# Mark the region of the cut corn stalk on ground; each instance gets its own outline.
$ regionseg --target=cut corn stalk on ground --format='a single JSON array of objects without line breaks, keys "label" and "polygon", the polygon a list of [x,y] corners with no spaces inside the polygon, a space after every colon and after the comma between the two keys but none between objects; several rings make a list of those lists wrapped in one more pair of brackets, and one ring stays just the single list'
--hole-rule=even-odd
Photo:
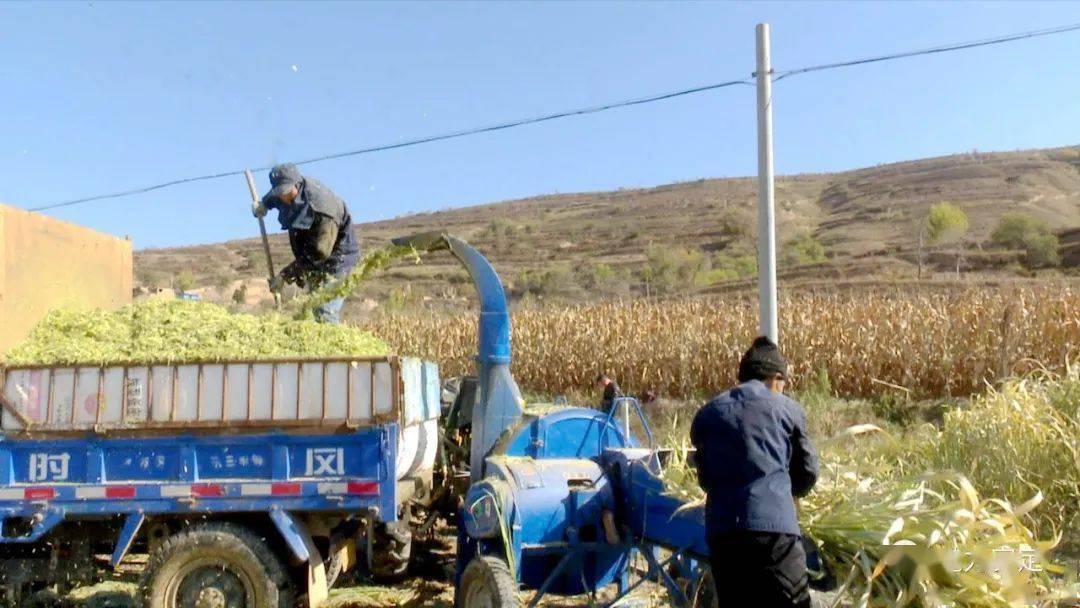
[{"label": "cut corn stalk on ground", "polygon": [[[823,464],[820,481],[811,495],[799,501],[800,523],[843,585],[835,605],[890,608],[903,606],[995,608],[1011,606],[1054,606],[1080,596],[1075,572],[1053,562],[1053,549],[1062,540],[1080,542],[1076,524],[1080,507],[1080,469],[1077,454],[1080,375],[1074,366],[1062,374],[1014,380],[947,414],[940,428],[923,425],[896,437],[871,424],[856,425],[820,444]],[[688,461],[689,445],[676,445],[663,476],[671,494],[699,509],[704,497]],[[984,498],[990,492],[1001,498]]]}]

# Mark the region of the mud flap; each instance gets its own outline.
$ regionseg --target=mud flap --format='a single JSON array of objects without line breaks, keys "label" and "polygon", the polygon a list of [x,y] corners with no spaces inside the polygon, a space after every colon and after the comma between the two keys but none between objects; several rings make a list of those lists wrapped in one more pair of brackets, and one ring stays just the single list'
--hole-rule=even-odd
[{"label": "mud flap", "polygon": [[289,547],[297,563],[305,564],[307,569],[307,608],[319,608],[328,600],[328,589],[323,557],[316,546],[305,524],[298,518],[288,512],[275,509],[269,513],[283,539]]},{"label": "mud flap", "polygon": [[113,552],[110,561],[110,565],[113,569],[117,568],[129,549],[146,518],[144,514],[140,513],[134,513],[127,516],[123,527],[119,535]]}]

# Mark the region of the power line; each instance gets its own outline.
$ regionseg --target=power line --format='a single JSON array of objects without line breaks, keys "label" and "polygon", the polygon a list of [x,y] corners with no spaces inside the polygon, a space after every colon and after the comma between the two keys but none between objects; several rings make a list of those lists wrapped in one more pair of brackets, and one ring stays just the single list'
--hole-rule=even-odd
[{"label": "power line", "polygon": [[1080,23],[1059,27],[1012,34],[999,37],[978,40],[892,54],[807,67],[777,72],[773,82],[776,82],[791,76],[814,72],[911,57],[941,53],[999,44],[1080,30]]},{"label": "power line", "polygon": [[[639,98],[565,111],[481,127],[447,133],[394,143],[316,157],[292,163],[299,165],[409,147],[439,141],[492,132],[569,117],[597,113],[613,109],[645,104],[728,87],[740,84],[753,85],[752,80],[744,79],[706,85]],[[33,211],[41,211],[149,192],[177,185],[226,177],[243,175],[243,169],[179,179],[144,187],[50,204],[29,209]],[[253,171],[265,171],[273,167],[255,167]]]},{"label": "power line", "polygon": [[706,85],[647,97],[572,110],[478,128],[471,129],[392,144],[312,158],[294,163],[299,165],[381,151],[389,150],[483,133],[491,132],[568,117],[591,114],[613,109],[645,104],[728,87],[741,84],[753,86],[753,80],[746,79]]},{"label": "power line", "polygon": [[[646,104],[738,85],[753,85],[753,79],[741,79],[699,86],[638,98],[564,111],[501,123],[355,150],[325,155],[295,162],[300,165],[397,149],[498,131],[570,117],[598,113],[610,110]],[[1080,23],[1053,28],[1024,32],[997,37],[866,58],[812,66],[776,72],[774,82],[796,75],[911,57],[941,53],[999,44],[1080,30]],[[32,208],[31,211],[42,211],[144,193],[182,184],[242,175],[243,169],[173,180],[149,186],[54,203]],[[254,171],[265,171],[272,167],[256,167]]]}]

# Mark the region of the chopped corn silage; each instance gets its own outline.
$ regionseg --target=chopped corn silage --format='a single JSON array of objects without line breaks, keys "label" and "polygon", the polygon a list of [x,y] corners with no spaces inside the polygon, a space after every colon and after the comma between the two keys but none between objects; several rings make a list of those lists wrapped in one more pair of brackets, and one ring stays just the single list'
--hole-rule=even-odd
[{"label": "chopped corn silage", "polygon": [[387,344],[371,333],[344,325],[323,324],[307,320],[296,320],[277,315],[258,316],[232,313],[225,308],[209,303],[174,300],[150,300],[129,305],[114,311],[83,311],[57,310],[50,313],[32,331],[26,340],[9,351],[2,362],[5,366],[34,365],[103,365],[124,363],[216,362],[234,360],[292,357],[379,356],[389,353]]},{"label": "chopped corn silage", "polygon": [[346,298],[354,294],[359,288],[361,283],[367,280],[374,273],[386,267],[398,259],[411,256],[418,264],[420,251],[412,247],[389,245],[382,248],[368,251],[347,276],[341,279],[330,279],[310,294],[296,301],[297,311],[294,318],[301,319],[312,319],[314,309],[337,298]]}]

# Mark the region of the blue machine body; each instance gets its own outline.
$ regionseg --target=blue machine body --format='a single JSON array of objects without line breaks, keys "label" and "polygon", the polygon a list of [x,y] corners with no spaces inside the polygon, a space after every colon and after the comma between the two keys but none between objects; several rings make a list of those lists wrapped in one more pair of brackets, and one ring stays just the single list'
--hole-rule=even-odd
[{"label": "blue machine body", "polygon": [[622,520],[635,537],[671,550],[678,550],[687,556],[700,560],[707,559],[709,554],[705,531],[705,512],[703,505],[689,506],[678,499],[665,493],[663,481],[657,474],[656,461],[628,450],[607,450],[603,456],[606,468],[614,483],[624,490]]},{"label": "blue machine body", "polygon": [[[487,459],[485,479],[472,485],[466,497],[463,518],[465,536],[479,541],[476,549],[482,552],[504,547],[524,586],[562,594],[582,594],[618,581],[627,569],[629,554],[624,546],[606,543],[602,522],[605,511],[613,514],[619,507],[618,488],[611,483],[598,456],[608,448],[628,448],[634,444],[606,415],[595,410],[570,407],[527,411],[517,425],[504,435]],[[574,559],[563,561],[569,550],[581,548]]]},{"label": "blue machine body", "polygon": [[[656,453],[625,433],[626,424],[609,413],[583,408],[548,408],[527,410],[519,423],[507,431],[487,458],[486,477],[470,487],[462,514],[458,562],[459,572],[476,554],[502,554],[522,585],[538,590],[533,605],[545,594],[578,595],[617,583],[626,595],[636,586],[629,583],[628,566],[635,553],[644,556],[653,575],[665,582],[680,605],[688,605],[687,595],[701,581],[698,563],[708,557],[703,509],[686,507],[681,501],[665,494]],[[660,548],[671,553],[666,562],[660,562]],[[671,574],[677,572],[689,585],[677,583]]]}]

